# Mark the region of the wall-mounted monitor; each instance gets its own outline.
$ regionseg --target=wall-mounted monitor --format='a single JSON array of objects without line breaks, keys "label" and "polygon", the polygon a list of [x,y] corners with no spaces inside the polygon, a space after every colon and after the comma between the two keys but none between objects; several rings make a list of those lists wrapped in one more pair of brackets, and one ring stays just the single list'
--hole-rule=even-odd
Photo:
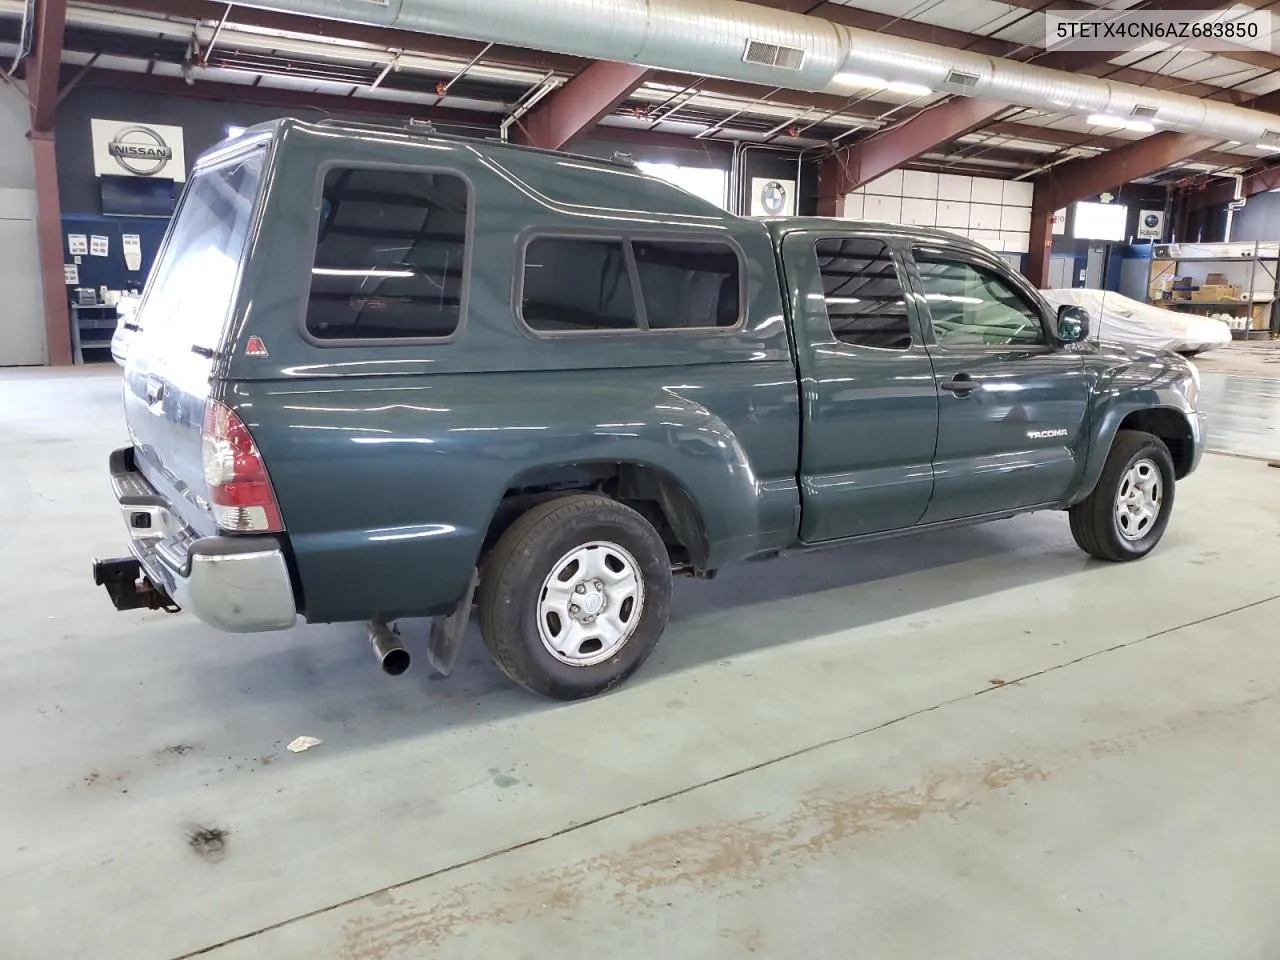
[{"label": "wall-mounted monitor", "polygon": [[102,213],[107,216],[168,217],[174,213],[178,191],[178,187],[172,179],[165,179],[128,176],[102,175],[100,179]]},{"label": "wall-mounted monitor", "polygon": [[1077,239],[1118,242],[1125,240],[1128,215],[1128,207],[1122,204],[1111,204],[1092,202],[1079,202],[1074,205],[1074,215],[1073,236]]}]

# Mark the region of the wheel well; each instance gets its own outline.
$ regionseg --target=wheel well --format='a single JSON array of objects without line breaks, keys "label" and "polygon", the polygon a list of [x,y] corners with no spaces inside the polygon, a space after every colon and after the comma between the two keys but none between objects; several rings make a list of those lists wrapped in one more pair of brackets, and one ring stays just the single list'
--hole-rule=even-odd
[{"label": "wheel well", "polygon": [[504,494],[487,528],[483,549],[486,553],[516,519],[537,503],[575,492],[599,493],[624,503],[641,513],[657,530],[667,545],[673,565],[702,570],[709,554],[705,526],[695,500],[685,487],[669,473],[656,467],[628,462],[580,464],[537,468],[517,476]]},{"label": "wheel well", "polygon": [[1133,412],[1126,417],[1120,425],[1119,430],[1138,430],[1154,435],[1161,439],[1169,450],[1174,463],[1176,477],[1181,480],[1190,470],[1194,455],[1193,439],[1190,425],[1182,414],[1174,410],[1165,408],[1155,408]]}]

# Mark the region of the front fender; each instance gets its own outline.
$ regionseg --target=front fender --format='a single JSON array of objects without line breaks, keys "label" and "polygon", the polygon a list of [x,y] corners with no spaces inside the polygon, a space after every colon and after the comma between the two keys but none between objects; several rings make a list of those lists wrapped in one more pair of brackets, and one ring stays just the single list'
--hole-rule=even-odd
[{"label": "front fender", "polygon": [[1076,489],[1066,506],[1080,502],[1092,492],[1100,477],[1117,434],[1128,418],[1153,411],[1163,411],[1181,418],[1193,444],[1192,468],[1198,463],[1204,446],[1201,419],[1194,408],[1197,390],[1193,373],[1187,361],[1172,353],[1104,345],[1085,355],[1086,369],[1091,376],[1090,425],[1089,452]]}]

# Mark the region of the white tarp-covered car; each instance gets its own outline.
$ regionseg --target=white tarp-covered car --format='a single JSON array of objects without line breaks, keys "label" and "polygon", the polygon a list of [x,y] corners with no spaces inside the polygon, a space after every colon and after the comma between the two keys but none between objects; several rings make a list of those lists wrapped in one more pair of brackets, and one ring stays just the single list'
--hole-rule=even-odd
[{"label": "white tarp-covered car", "polygon": [[1091,321],[1090,339],[1104,340],[1134,344],[1183,353],[1198,353],[1228,345],[1232,339],[1230,328],[1221,320],[1170,310],[1140,302],[1111,291],[1077,288],[1042,290],[1042,295],[1056,307],[1069,304],[1081,307],[1088,311]]}]

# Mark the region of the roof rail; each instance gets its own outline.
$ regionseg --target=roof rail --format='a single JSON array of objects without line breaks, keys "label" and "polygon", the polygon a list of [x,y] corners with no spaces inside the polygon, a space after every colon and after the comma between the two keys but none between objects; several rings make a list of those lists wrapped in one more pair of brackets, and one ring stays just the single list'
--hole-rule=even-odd
[{"label": "roof rail", "polygon": [[628,169],[636,169],[636,164],[631,155],[615,151],[609,158],[513,143],[493,137],[471,136],[445,133],[438,130],[432,122],[414,119],[409,119],[401,123],[378,123],[330,118],[325,118],[313,123],[317,125],[362,130],[377,133],[392,133],[462,142],[478,142],[497,145],[514,150],[570,158],[577,160],[622,167]]}]

